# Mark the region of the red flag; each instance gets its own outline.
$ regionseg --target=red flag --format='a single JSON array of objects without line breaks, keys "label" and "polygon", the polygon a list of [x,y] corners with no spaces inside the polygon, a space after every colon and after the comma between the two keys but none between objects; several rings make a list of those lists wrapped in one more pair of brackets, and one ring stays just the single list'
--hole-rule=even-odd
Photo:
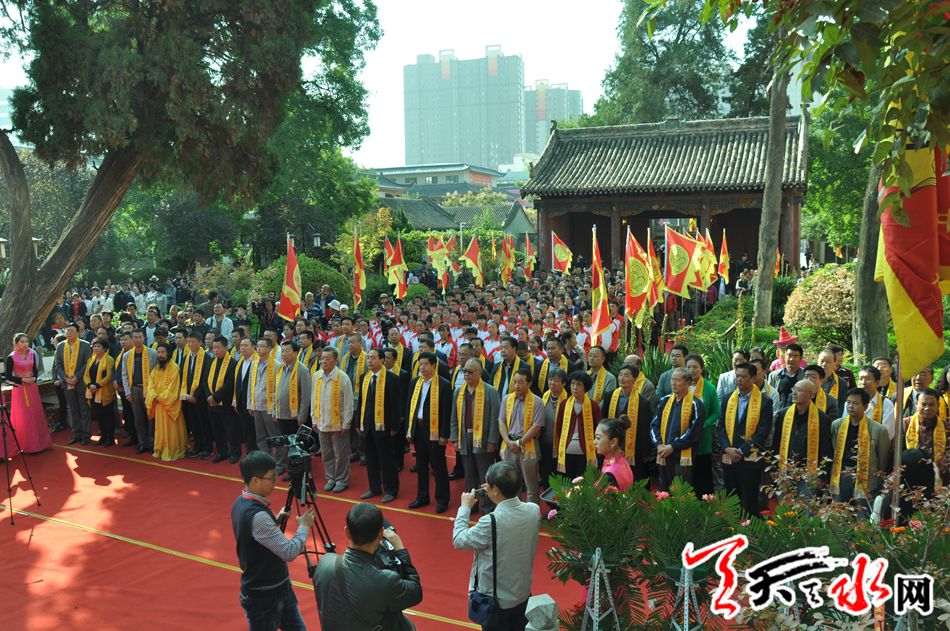
[{"label": "red flag", "polygon": [[571,251],[568,247],[556,234],[552,229],[551,235],[552,241],[552,270],[567,273],[571,265],[573,256]]},{"label": "red flag", "polygon": [[354,282],[353,286],[354,302],[354,308],[358,307],[362,301],[362,291],[366,286],[366,278],[364,264],[361,252],[361,248],[358,234],[354,226]]},{"label": "red flag", "polygon": [[645,306],[650,294],[651,287],[650,266],[647,254],[636,240],[628,226],[625,253],[625,283],[626,287],[625,308],[625,314],[628,319],[635,321],[638,327],[642,326],[643,317],[648,310]]},{"label": "red flag", "polygon": [[484,278],[480,264],[480,252],[477,237],[473,235],[471,242],[466,251],[462,256],[462,260],[465,264],[472,272],[476,285],[480,286],[484,286]]},{"label": "red flag", "polygon": [[285,274],[278,311],[278,315],[287,321],[294,321],[300,310],[302,286],[300,269],[291,239],[287,238],[287,256]]},{"label": "red flag", "polygon": [[950,211],[950,177],[946,177],[947,163],[944,151],[925,148],[905,152],[912,176],[911,195],[903,198],[903,209],[910,223],[910,227],[899,224],[893,215],[887,197],[900,193],[899,188],[879,186],[879,199],[884,200],[875,279],[884,282],[893,323],[902,373],[906,377],[911,376],[938,360],[944,349],[943,312],[941,292],[946,293],[947,284],[944,263],[950,253],[946,236]]},{"label": "red flag", "polygon": [[667,225],[665,229],[666,245],[666,260],[664,282],[666,289],[671,293],[688,298],[689,294],[687,286],[687,280],[690,272],[693,268],[694,257],[699,244],[696,240],[676,232]]},{"label": "red flag", "polygon": [[537,262],[537,258],[534,251],[531,241],[527,233],[525,236],[525,243],[524,272],[525,278],[530,280],[532,274]]},{"label": "red flag", "polygon": [[596,235],[596,225],[592,229],[592,283],[591,288],[592,316],[592,338],[596,340],[609,330],[611,323],[606,286],[598,241]]},{"label": "red flag", "polygon": [[729,256],[726,235],[725,229],[723,227],[723,233],[719,259],[718,266],[718,273],[724,279],[727,284],[730,282],[729,275],[730,258]]}]

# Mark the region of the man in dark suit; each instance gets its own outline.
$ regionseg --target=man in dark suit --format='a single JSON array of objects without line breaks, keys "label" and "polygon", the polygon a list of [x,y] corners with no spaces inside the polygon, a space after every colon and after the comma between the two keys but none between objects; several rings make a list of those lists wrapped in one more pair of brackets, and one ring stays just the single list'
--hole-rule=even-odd
[{"label": "man in dark suit", "polygon": [[546,348],[547,358],[542,362],[536,362],[536,370],[534,382],[534,392],[539,396],[543,396],[543,393],[548,389],[547,378],[551,367],[555,366],[559,366],[568,376],[576,370],[576,366],[568,360],[564,353],[564,346],[560,339],[555,337],[550,339],[546,343]]},{"label": "man in dark suit", "polygon": [[494,366],[490,381],[491,385],[498,391],[500,399],[504,399],[510,391],[510,380],[519,367],[523,365],[516,352],[517,342],[513,337],[505,337],[501,339],[499,348],[502,359],[499,363]]},{"label": "man in dark suit", "polygon": [[[649,432],[654,413],[649,400],[637,388],[637,382],[640,375],[640,367],[634,364],[624,364],[619,371],[619,387],[605,394],[602,408],[603,418],[616,418],[623,414],[627,416],[632,426],[627,431],[626,444],[622,446],[625,451],[625,455],[632,468],[635,480],[649,480],[651,468],[655,458]],[[631,397],[637,397],[636,402],[637,413],[633,419],[628,412],[632,410]],[[632,453],[628,446],[633,446]]]},{"label": "man in dark suit", "polygon": [[208,394],[206,384],[212,358],[202,347],[203,336],[200,332],[191,331],[188,337],[188,353],[183,360],[184,366],[181,388],[182,408],[188,430],[194,437],[194,446],[185,455],[207,459],[211,454],[212,435],[210,421],[208,417],[207,400]]},{"label": "man in dark suit", "polygon": [[235,409],[238,419],[241,437],[245,445],[247,453],[257,450],[256,434],[252,412],[248,410],[248,393],[250,382],[250,372],[255,352],[255,346],[249,337],[243,337],[238,348],[240,354],[237,360],[238,366],[235,373]]},{"label": "man in dark suit", "polygon": [[398,434],[392,438],[393,456],[397,471],[401,471],[404,465],[404,459],[408,446],[405,436],[406,425],[405,408],[408,400],[410,383],[409,372],[397,366],[398,350],[391,347],[383,348],[383,361],[385,368],[398,377],[399,383],[399,397],[400,405]]},{"label": "man in dark suit", "polygon": [[[385,491],[380,503],[389,503],[395,500],[398,494],[398,478],[392,452],[392,438],[399,433],[400,413],[399,377],[384,368],[380,349],[373,348],[367,354],[367,363],[368,369],[361,379],[356,409],[358,412],[359,432],[364,448],[369,489],[360,496],[365,500],[380,495]],[[379,397],[382,409],[377,408],[377,388],[383,388],[383,392]]]},{"label": "man in dark suit", "polygon": [[56,368],[55,379],[65,387],[65,397],[70,411],[73,435],[67,444],[74,444],[80,441],[82,445],[89,445],[91,433],[89,409],[85,397],[86,384],[83,377],[87,363],[92,354],[91,345],[78,337],[79,326],[73,321],[66,326],[66,339],[57,346],[54,361]]},{"label": "man in dark suit", "polygon": [[228,459],[231,464],[237,463],[241,455],[241,436],[240,427],[234,412],[233,402],[235,389],[234,362],[228,354],[228,339],[222,336],[217,336],[212,344],[214,358],[209,369],[207,403],[216,452],[213,464]]},{"label": "man in dark suit", "polygon": [[436,352],[432,338],[426,337],[420,337],[418,341],[419,351],[413,359],[411,371],[411,378],[415,379],[419,373],[418,359],[421,353],[431,353],[436,355],[438,377],[448,380],[452,376],[448,366],[447,358],[442,354]]},{"label": "man in dark suit", "polygon": [[721,405],[717,434],[722,447],[723,471],[725,488],[739,496],[742,506],[751,516],[760,517],[759,488],[764,462],[760,455],[771,447],[768,443],[772,425],[773,415],[772,400],[761,393],[755,386],[753,379],[757,372],[757,367],[748,363],[740,363],[735,368],[736,388]]},{"label": "man in dark suit", "polygon": [[[445,447],[450,436],[450,422],[453,392],[448,381],[436,374],[436,356],[432,353],[422,351],[419,355],[419,376],[414,379],[407,390],[407,406],[406,415],[408,426],[406,436],[415,447],[418,482],[416,499],[407,507],[415,509],[429,504],[429,469],[431,465],[435,481],[436,513],[446,512],[449,501],[449,482],[445,451]],[[438,394],[435,419],[433,417],[433,392]]]}]

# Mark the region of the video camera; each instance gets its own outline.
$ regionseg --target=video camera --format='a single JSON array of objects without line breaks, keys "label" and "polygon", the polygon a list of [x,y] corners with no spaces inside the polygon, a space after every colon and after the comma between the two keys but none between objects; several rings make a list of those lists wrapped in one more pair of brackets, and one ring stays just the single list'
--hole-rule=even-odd
[{"label": "video camera", "polygon": [[301,425],[295,434],[271,436],[266,439],[268,447],[287,447],[287,468],[292,484],[299,484],[305,473],[310,477],[311,469],[311,458],[309,450],[314,444],[313,430],[305,425]]},{"label": "video camera", "polygon": [[[403,577],[403,564],[396,555],[392,544],[384,538],[381,541],[374,554],[377,568],[390,570],[396,573]],[[393,526],[389,520],[384,518],[384,530],[395,530]]]}]

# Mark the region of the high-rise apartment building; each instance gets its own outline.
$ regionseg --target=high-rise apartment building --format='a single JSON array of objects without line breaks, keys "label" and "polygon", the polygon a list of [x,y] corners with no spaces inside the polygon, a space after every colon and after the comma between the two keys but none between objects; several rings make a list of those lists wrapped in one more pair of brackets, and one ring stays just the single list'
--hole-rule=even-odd
[{"label": "high-rise apartment building", "polygon": [[404,66],[405,162],[409,165],[460,162],[492,168],[511,161],[514,156],[524,152],[524,70],[521,56],[504,55],[499,46],[487,46],[484,59],[458,60],[452,50],[440,50],[438,62],[432,55],[419,55],[415,64]]},{"label": "high-rise apartment building", "polygon": [[538,80],[533,87],[525,88],[524,102],[525,140],[525,152],[538,154],[542,153],[549,137],[552,120],[565,120],[581,117],[583,110],[581,91],[568,89],[566,84],[550,84],[545,80]]}]

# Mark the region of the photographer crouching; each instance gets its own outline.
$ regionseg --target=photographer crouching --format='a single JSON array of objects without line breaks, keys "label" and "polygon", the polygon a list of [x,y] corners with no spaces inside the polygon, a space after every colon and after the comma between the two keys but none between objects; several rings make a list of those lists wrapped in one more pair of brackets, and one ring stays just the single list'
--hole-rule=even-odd
[{"label": "photographer crouching", "polygon": [[239,466],[246,487],[232,507],[232,525],[236,539],[239,561],[242,572],[241,585],[241,604],[246,613],[250,631],[306,631],[306,626],[301,616],[292,587],[287,563],[304,552],[308,532],[314,521],[314,514],[310,510],[297,517],[297,530],[291,539],[286,539],[278,525],[278,520],[286,519],[285,509],[275,517],[266,498],[273,492],[276,482],[276,461],[271,455],[262,451],[253,451],[242,459]]},{"label": "photographer crouching", "polygon": [[409,555],[395,531],[384,520],[381,512],[374,504],[360,502],[350,509],[346,518],[345,532],[350,544],[343,555],[327,554],[321,558],[313,578],[321,628],[336,631],[395,631],[414,630],[416,626],[401,612],[422,601],[422,589],[418,573],[411,563]]}]

